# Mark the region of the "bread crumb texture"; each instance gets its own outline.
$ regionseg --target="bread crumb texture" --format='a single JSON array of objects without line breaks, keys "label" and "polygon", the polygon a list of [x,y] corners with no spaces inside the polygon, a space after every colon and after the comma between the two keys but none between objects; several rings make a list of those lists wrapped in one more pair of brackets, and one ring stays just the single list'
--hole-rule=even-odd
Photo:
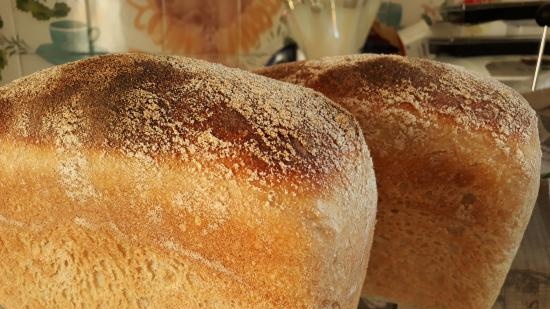
[{"label": "bread crumb texture", "polygon": [[47,69],[0,88],[0,294],[0,304],[10,308],[354,308],[357,303],[367,264],[365,253],[371,245],[377,197],[371,160],[359,126],[348,112],[311,90],[198,60],[135,53],[101,56]]}]

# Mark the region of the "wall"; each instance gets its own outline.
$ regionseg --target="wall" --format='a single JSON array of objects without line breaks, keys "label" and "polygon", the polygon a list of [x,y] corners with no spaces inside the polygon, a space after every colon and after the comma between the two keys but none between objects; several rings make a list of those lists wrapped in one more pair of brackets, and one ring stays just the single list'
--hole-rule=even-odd
[{"label": "wall", "polygon": [[4,83],[19,77],[53,65],[80,59],[92,55],[115,52],[140,51],[164,54],[177,54],[206,59],[234,66],[248,68],[264,65],[274,51],[283,45],[285,30],[280,21],[283,4],[281,0],[0,0],[0,17],[2,21],[0,29],[0,83]]}]

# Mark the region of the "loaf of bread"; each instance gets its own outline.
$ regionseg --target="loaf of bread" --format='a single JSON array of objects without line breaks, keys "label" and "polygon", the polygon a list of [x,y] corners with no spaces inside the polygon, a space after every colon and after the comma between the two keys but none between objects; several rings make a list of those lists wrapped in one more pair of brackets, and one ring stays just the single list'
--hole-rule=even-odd
[{"label": "loaf of bread", "polygon": [[523,98],[513,90],[493,80],[472,75],[460,68],[431,61],[394,56],[358,55],[295,63],[263,69],[259,73],[273,78],[307,86],[321,92],[347,109],[359,120],[373,158],[379,194],[378,220],[364,293],[411,307],[423,309],[489,309],[494,302],[520,243],[537,195],[541,154],[536,125],[536,115]]},{"label": "loaf of bread", "polygon": [[372,164],[360,127],[351,115],[317,92],[234,69],[183,58],[154,56],[143,54],[120,54],[93,58],[41,71],[0,88],[0,305],[7,309],[32,308],[356,308],[366,270],[375,219],[377,195]]}]

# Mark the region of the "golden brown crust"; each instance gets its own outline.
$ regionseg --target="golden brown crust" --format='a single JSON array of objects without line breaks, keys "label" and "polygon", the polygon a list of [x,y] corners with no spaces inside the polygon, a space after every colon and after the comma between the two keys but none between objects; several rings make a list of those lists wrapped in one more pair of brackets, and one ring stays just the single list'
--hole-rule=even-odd
[{"label": "golden brown crust", "polygon": [[[189,148],[201,143],[210,143],[212,147],[223,148],[222,154],[214,160],[226,160],[230,170],[234,164],[244,165],[274,181],[277,174],[294,175],[316,181],[337,170],[340,151],[352,154],[359,148],[351,136],[359,133],[343,110],[319,108],[330,101],[310,91],[287,85],[275,89],[264,79],[252,78],[240,72],[189,59],[183,64],[170,57],[153,57],[143,54],[129,54],[98,57],[48,70],[15,82],[2,92],[1,134],[38,143],[53,143],[60,130],[72,130],[71,124],[84,117],[91,127],[82,128],[86,136],[77,136],[85,147],[104,148],[149,156],[159,159],[163,156],[185,158],[190,155]],[[64,118],[47,119],[51,113],[62,113]]]},{"label": "golden brown crust", "polygon": [[356,121],[348,113],[313,91],[263,78],[241,71],[190,59],[139,54],[122,54],[92,58],[39,72],[0,89],[0,206],[0,303],[9,309],[28,306],[38,308],[97,306],[124,308],[147,307],[154,308],[198,307],[237,308],[314,308],[335,306],[355,308],[368,262],[364,254],[370,247],[376,209],[376,190],[370,157]]},{"label": "golden brown crust", "polygon": [[414,110],[421,114],[437,114],[440,118],[453,121],[466,129],[477,130],[485,130],[498,134],[501,138],[516,137],[525,141],[536,126],[534,112],[517,92],[491,79],[474,75],[458,67],[429,60],[396,56],[356,55],[280,65],[258,70],[257,73],[276,79],[298,83],[319,91],[337,102],[341,100],[356,100],[355,109],[361,109],[364,101],[369,101],[369,109],[393,107]]},{"label": "golden brown crust", "polygon": [[321,59],[284,65],[258,70],[259,74],[310,87],[326,95],[350,111],[359,121],[370,149],[375,167],[379,197],[378,220],[365,287],[366,294],[391,300],[406,306],[429,309],[489,309],[496,298],[520,242],[536,198],[540,166],[540,152],[535,113],[518,93],[495,81],[475,76],[459,68],[426,60],[390,56],[359,55]]}]

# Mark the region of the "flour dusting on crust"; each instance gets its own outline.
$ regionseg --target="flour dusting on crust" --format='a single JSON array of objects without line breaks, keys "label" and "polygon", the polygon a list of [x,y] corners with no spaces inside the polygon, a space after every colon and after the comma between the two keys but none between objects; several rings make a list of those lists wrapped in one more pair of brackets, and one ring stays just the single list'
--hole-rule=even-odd
[{"label": "flour dusting on crust", "polygon": [[[97,57],[48,69],[18,80],[6,87],[0,88],[0,101],[3,110],[0,114],[0,121],[9,125],[0,128],[0,135],[41,145],[54,145],[59,158],[58,171],[60,183],[65,187],[67,194],[76,201],[101,198],[100,193],[96,192],[87,176],[88,164],[85,151],[115,153],[138,160],[144,172],[154,171],[167,162],[184,164],[197,172],[207,169],[216,177],[231,179],[237,176],[253,186],[264,187],[282,182],[291,182],[295,191],[327,185],[322,183],[328,175],[349,165],[358,154],[365,155],[366,149],[358,141],[361,133],[352,117],[321,95],[305,88],[277,82],[239,70],[192,59],[134,54],[122,54]],[[223,201],[213,201],[212,205],[223,211]],[[148,183],[136,184],[143,190],[147,190]]]}]

